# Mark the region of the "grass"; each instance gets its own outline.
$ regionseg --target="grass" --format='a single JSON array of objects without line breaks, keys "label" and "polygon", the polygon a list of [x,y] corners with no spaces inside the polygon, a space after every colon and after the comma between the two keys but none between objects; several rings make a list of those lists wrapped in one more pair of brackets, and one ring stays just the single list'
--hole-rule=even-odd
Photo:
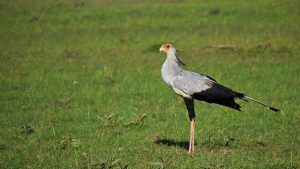
[{"label": "grass", "polygon": [[[247,2],[241,1],[129,1],[55,1],[47,0],[13,1],[1,0],[0,5],[0,137],[0,168],[170,168],[300,168],[300,154],[299,88],[300,80],[300,19],[299,2],[295,0],[287,1],[272,0]],[[161,43],[170,41],[183,51],[182,60],[186,62],[187,69],[210,75],[225,85],[280,108],[281,113],[274,113],[252,103],[240,102],[243,108],[241,113],[219,106],[196,102],[197,119],[196,128],[196,151],[193,156],[189,156],[186,149],[189,133],[189,120],[182,100],[169,90],[162,81],[160,75],[160,68],[166,56],[157,52]],[[209,47],[223,44],[236,46],[233,50],[223,50]],[[220,8],[220,14],[204,16],[203,13],[214,8]]]}]

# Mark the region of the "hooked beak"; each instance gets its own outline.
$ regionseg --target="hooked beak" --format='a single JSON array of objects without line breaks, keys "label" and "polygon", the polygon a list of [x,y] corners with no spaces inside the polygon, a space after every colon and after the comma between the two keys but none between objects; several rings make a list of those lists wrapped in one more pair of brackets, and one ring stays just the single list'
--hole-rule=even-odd
[{"label": "hooked beak", "polygon": [[161,47],[159,50],[159,52],[161,52],[165,50]]}]

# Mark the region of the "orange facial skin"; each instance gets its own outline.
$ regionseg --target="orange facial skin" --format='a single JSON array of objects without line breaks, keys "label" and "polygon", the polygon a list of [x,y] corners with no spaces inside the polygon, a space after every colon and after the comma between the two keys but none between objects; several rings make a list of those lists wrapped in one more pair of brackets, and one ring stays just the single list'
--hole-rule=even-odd
[{"label": "orange facial skin", "polygon": [[170,48],[171,46],[168,44],[163,44],[161,48],[164,52],[167,52]]}]

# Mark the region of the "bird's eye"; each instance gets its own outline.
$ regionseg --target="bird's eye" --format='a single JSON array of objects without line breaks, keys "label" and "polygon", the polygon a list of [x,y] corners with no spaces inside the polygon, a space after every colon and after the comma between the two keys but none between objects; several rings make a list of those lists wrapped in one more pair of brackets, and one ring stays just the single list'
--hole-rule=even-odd
[{"label": "bird's eye", "polygon": [[166,45],[166,48],[170,48],[170,45]]}]

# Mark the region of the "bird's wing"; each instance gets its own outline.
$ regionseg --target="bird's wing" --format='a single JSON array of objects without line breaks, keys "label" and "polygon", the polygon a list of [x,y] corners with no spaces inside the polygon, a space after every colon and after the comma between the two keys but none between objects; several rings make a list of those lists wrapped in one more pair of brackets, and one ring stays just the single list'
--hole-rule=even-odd
[{"label": "bird's wing", "polygon": [[173,82],[173,90],[180,95],[184,97],[191,97],[193,98],[201,101],[205,101],[209,103],[215,103],[235,109],[240,111],[241,106],[234,102],[234,99],[237,98],[243,99],[245,94],[236,92],[226,87],[219,84],[214,80],[211,78],[207,76],[191,72],[186,72],[188,73],[183,73],[175,77],[174,81]]},{"label": "bird's wing", "polygon": [[207,90],[207,89],[212,87],[214,83],[216,83],[212,78],[192,72],[187,71],[183,71],[175,77],[174,78],[173,82],[173,86],[172,86],[176,93],[181,92],[182,92],[187,95],[191,96],[195,93],[198,93]]}]

